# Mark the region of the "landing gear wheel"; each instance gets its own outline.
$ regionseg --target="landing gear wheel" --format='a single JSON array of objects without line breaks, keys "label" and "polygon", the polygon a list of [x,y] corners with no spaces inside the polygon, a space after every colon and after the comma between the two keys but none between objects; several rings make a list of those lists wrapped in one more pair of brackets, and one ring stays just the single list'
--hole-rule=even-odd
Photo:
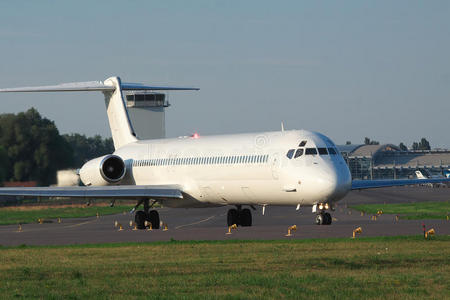
[{"label": "landing gear wheel", "polygon": [[145,225],[146,215],[144,211],[137,211],[135,214],[135,222],[138,229],[145,229]]},{"label": "landing gear wheel", "polygon": [[329,213],[325,213],[323,214],[324,220],[323,224],[326,225],[330,225],[332,222],[332,218],[330,214]]},{"label": "landing gear wheel", "polygon": [[240,221],[240,225],[245,227],[250,226],[252,226],[252,218],[251,211],[248,209],[243,209],[239,217]]},{"label": "landing gear wheel", "polygon": [[319,214],[317,215],[315,220],[317,225],[320,225],[324,224],[324,216],[321,214]]},{"label": "landing gear wheel", "polygon": [[237,209],[229,209],[227,215],[227,222],[228,226],[232,226],[234,224],[239,225],[238,219],[238,213]]},{"label": "landing gear wheel", "polygon": [[160,222],[159,213],[155,210],[151,210],[148,215],[146,220],[152,224],[152,229],[159,229],[160,227]]}]

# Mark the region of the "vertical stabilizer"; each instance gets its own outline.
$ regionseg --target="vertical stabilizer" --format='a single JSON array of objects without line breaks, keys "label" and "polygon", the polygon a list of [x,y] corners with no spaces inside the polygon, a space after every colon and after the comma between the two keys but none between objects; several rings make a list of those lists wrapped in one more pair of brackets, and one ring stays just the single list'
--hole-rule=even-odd
[{"label": "vertical stabilizer", "polygon": [[199,90],[198,88],[190,87],[153,86],[149,86],[137,83],[122,83],[119,77],[110,77],[103,82],[97,81],[66,83],[57,85],[30,87],[8,88],[0,89],[0,93],[13,92],[67,92],[90,91],[100,91],[104,93],[107,114],[115,149],[117,149],[127,144],[135,142],[138,140],[132,126],[126,107],[124,96],[122,90],[144,91],[147,90],[153,91],[158,90],[174,90],[178,91],[185,90]]},{"label": "vertical stabilizer", "polygon": [[123,96],[120,78],[118,77],[110,77],[103,82],[106,85],[114,86],[114,90],[104,91],[103,92],[105,96],[105,102],[109,124],[115,148],[115,150],[127,144],[138,141],[137,139],[130,121]]}]

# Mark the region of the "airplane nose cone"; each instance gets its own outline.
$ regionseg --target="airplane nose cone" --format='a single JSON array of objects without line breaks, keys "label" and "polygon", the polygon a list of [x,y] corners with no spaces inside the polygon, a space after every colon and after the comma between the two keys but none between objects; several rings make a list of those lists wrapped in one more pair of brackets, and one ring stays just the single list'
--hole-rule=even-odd
[{"label": "airplane nose cone", "polygon": [[338,168],[334,166],[330,166],[330,167],[323,170],[321,175],[318,180],[321,187],[323,197],[327,200],[332,200],[339,199],[345,196],[350,189],[351,185],[351,180],[350,175],[347,169],[343,168]]}]

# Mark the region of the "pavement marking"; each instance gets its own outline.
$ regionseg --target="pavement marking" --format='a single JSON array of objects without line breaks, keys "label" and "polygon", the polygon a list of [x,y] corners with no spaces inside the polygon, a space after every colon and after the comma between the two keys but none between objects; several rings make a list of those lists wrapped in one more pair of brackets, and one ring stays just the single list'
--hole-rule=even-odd
[{"label": "pavement marking", "polygon": [[75,224],[67,226],[63,226],[66,228],[69,228],[76,227],[92,223],[98,220],[96,219],[92,220],[91,220]]},{"label": "pavement marking", "polygon": [[174,228],[177,229],[184,227],[190,226],[202,223],[210,220],[214,218],[215,218],[214,214],[213,216],[211,216],[205,219],[195,222],[187,224],[181,225]]}]

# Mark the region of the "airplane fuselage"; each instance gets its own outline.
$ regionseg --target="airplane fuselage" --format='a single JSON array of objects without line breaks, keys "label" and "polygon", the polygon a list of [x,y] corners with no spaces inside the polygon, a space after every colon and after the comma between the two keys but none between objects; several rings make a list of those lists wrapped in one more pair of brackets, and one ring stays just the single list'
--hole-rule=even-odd
[{"label": "airplane fuselage", "polygon": [[120,156],[125,162],[128,172],[121,184],[150,185],[171,185],[179,187],[185,194],[183,200],[165,200],[163,205],[175,207],[201,207],[215,205],[237,205],[241,204],[268,205],[292,205],[309,206],[319,203],[327,203],[331,205],[345,196],[351,188],[351,176],[347,165],[332,141],[322,134],[303,130],[210,136],[200,136],[141,141],[129,144],[117,150],[114,154]]}]

